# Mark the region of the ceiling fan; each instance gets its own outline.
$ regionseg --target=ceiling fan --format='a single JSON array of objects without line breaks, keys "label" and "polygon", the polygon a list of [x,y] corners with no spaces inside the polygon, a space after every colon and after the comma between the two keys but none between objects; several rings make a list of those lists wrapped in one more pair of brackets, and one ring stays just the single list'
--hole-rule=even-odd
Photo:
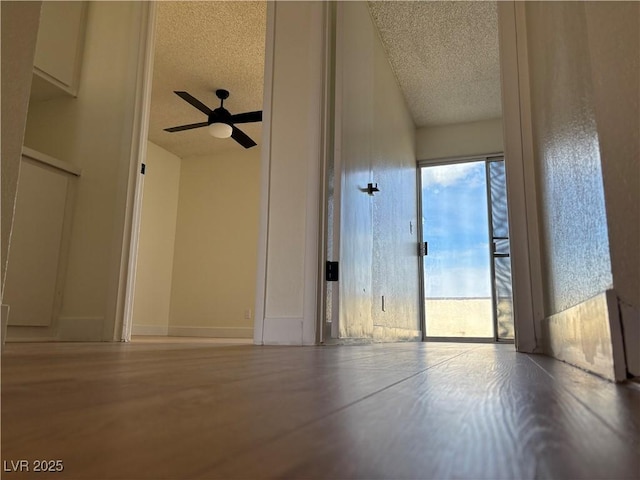
[{"label": "ceiling fan", "polygon": [[204,127],[208,127],[210,135],[219,138],[232,138],[245,148],[250,148],[256,145],[254,141],[242,131],[235,126],[235,124],[257,122],[262,121],[262,111],[247,112],[233,115],[223,107],[224,100],[229,97],[229,91],[222,89],[218,89],[215,93],[221,102],[220,107],[212,110],[194,97],[185,91],[174,91],[178,96],[208,116],[208,121],[163,129],[168,132],[175,132]]}]

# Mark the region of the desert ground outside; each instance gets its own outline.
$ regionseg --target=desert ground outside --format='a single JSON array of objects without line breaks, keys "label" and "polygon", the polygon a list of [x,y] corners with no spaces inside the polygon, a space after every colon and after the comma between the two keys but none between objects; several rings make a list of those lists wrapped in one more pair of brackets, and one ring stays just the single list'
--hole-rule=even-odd
[{"label": "desert ground outside", "polygon": [[[425,298],[426,324],[426,333],[428,337],[462,337],[489,338],[494,336],[493,327],[492,298]],[[498,320],[499,337],[504,338],[513,338],[513,329],[511,317],[511,299],[498,301]]]}]

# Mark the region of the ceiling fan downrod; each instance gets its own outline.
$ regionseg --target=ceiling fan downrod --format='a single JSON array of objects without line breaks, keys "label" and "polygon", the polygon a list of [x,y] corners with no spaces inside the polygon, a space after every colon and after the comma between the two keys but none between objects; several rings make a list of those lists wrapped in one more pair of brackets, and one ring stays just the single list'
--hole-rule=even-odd
[{"label": "ceiling fan downrod", "polygon": [[224,89],[217,89],[215,93],[216,93],[216,95],[221,101],[221,107],[223,107],[224,100],[228,98],[229,96],[229,91],[228,91]]}]

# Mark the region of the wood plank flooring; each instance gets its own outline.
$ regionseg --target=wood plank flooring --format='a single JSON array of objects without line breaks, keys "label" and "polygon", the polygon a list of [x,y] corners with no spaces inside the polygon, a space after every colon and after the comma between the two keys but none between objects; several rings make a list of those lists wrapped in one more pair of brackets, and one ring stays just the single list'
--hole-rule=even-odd
[{"label": "wood plank flooring", "polygon": [[[135,343],[125,344],[7,344],[2,355],[2,478],[117,479],[253,479],[257,478],[384,479],[427,479],[640,478],[640,388],[634,384],[616,385],[549,358],[515,353],[513,345],[418,343],[312,347],[263,347],[201,343]],[[48,474],[32,472],[35,460],[63,460],[64,472]],[[14,472],[17,460],[28,460],[30,472]]]}]

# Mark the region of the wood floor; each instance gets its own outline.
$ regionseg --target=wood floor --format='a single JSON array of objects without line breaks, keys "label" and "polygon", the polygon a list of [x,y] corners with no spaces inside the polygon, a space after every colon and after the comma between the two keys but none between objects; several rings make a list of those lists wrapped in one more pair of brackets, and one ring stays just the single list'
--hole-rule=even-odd
[{"label": "wood floor", "polygon": [[[640,390],[635,384],[615,385],[546,357],[516,354],[512,345],[422,343],[315,347],[266,347],[176,343],[133,343],[129,344],[8,344],[2,356],[2,478],[149,479],[285,478],[302,479],[427,479],[640,478]],[[64,472],[49,474],[32,472],[35,460],[62,460]],[[30,472],[14,472],[18,460],[27,460]]]}]

